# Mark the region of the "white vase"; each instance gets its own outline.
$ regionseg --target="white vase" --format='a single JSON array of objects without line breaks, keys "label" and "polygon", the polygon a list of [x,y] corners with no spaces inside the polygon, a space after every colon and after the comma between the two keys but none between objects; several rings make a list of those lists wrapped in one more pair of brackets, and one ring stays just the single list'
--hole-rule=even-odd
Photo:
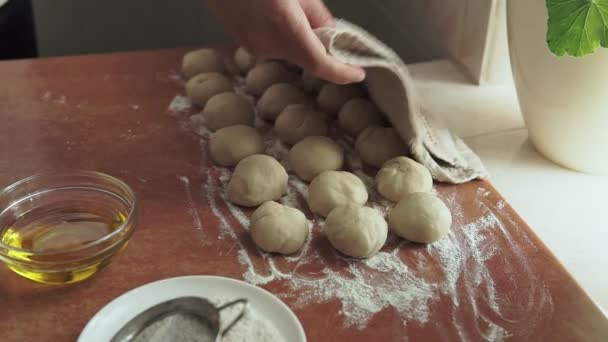
[{"label": "white vase", "polygon": [[580,58],[554,56],[548,48],[546,38],[548,14],[544,0],[507,0],[507,16],[511,62],[515,82],[521,108],[531,140],[539,152],[554,162],[573,169],[589,173],[608,175],[608,50],[602,49],[591,55]]}]

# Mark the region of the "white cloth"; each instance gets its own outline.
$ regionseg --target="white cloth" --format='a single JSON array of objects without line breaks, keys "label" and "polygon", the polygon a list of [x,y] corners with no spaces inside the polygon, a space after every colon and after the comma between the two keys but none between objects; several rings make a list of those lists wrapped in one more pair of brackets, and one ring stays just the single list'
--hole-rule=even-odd
[{"label": "white cloth", "polygon": [[408,146],[413,157],[428,168],[435,180],[451,183],[463,183],[478,178],[486,178],[488,174],[478,156],[459,138],[454,135],[447,129],[432,121],[418,95],[413,81],[406,66],[395,52],[365,30],[344,20],[337,20],[335,27],[325,27],[314,30],[326,48],[328,53],[344,63],[361,66],[366,69],[366,85],[371,98],[387,116]]}]

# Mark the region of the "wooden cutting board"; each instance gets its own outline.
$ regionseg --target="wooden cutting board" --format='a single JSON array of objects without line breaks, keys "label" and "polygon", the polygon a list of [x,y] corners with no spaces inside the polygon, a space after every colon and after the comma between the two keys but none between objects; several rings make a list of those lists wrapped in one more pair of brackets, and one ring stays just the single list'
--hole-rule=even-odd
[{"label": "wooden cutting board", "polygon": [[[295,257],[268,256],[256,250],[245,229],[250,211],[227,205],[221,188],[230,176],[230,170],[213,167],[207,159],[203,139],[190,131],[188,116],[196,111],[176,105],[183,87],[177,70],[185,49],[5,62],[0,64],[0,183],[2,187],[39,171],[55,169],[89,169],[111,174],[131,184],[139,200],[138,225],[128,248],[101,272],[87,281],[69,286],[46,286],[19,277],[4,266],[0,267],[0,341],[55,341],[74,340],[91,317],[109,301],[133,288],[156,280],[185,275],[218,275],[251,281],[279,296],[296,312],[310,341],[415,341],[419,340],[608,341],[608,319],[495,189],[486,180],[460,185],[436,185],[436,190],[453,212],[454,220],[450,237],[429,246],[406,243],[392,236],[379,255],[367,261],[346,259],[335,253],[320,231],[318,220],[306,212],[313,223],[313,236],[305,252]],[[291,193],[286,200],[305,208],[305,188],[292,179]]]}]

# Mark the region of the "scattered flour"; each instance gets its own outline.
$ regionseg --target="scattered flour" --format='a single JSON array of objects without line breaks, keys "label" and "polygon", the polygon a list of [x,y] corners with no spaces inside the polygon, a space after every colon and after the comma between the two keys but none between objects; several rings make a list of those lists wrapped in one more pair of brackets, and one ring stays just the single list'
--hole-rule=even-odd
[{"label": "scattered flour", "polygon": [[[444,298],[449,298],[452,322],[440,329],[449,329],[453,335],[464,341],[482,339],[492,341],[499,341],[512,336],[526,336],[527,331],[518,331],[518,322],[538,320],[539,313],[552,313],[551,295],[538,280],[538,288],[530,288],[529,305],[521,310],[516,320],[505,316],[503,308],[509,301],[500,300],[488,263],[502,256],[503,251],[496,250],[500,239],[507,240],[511,247],[509,254],[523,255],[495,213],[505,205],[487,210],[485,215],[467,223],[458,192],[450,187],[435,192],[445,201],[452,213],[454,228],[446,238],[426,246],[411,244],[390,234],[385,247],[376,255],[363,261],[343,257],[332,249],[321,251],[324,241],[321,231],[324,220],[309,213],[306,203],[309,185],[290,174],[288,192],[279,202],[301,209],[308,217],[311,233],[304,247],[297,255],[279,256],[265,253],[252,246],[246,235],[249,225],[248,214],[228,201],[223,189],[231,177],[230,169],[207,165],[203,189],[212,212],[219,222],[219,239],[230,239],[243,269],[243,277],[249,284],[264,285],[279,282],[283,291],[274,294],[288,300],[298,308],[339,299],[342,313],[346,325],[363,329],[374,315],[386,309],[394,310],[407,325],[411,322],[423,325],[430,324],[434,308]],[[365,172],[361,161],[354,152],[352,140],[334,128],[330,134],[342,146],[347,156],[345,168],[360,177],[366,185],[369,195],[368,205],[386,215],[392,204],[378,194],[374,185],[374,178]],[[266,141],[266,153],[281,161],[289,171],[287,160],[288,147],[277,139],[270,126],[261,120],[256,120],[256,126]],[[203,152],[210,134],[201,115],[192,115],[189,126],[200,136]],[[524,273],[531,279],[536,279],[534,271],[521,255],[516,270]],[[306,265],[318,265],[322,269],[313,272],[307,269]],[[465,330],[472,318],[476,331]],[[464,316],[461,312],[472,312],[473,317]],[[477,197],[483,200],[485,195],[481,192]]]},{"label": "scattered flour", "polygon": [[276,139],[266,139],[266,154],[282,162],[286,161],[289,150],[285,144],[280,141]]},{"label": "scattered flour", "polygon": [[52,93],[50,91],[46,91],[41,97],[40,99],[45,102],[47,102],[51,100],[52,98]]},{"label": "scattered flour", "polygon": [[67,97],[64,95],[53,94],[51,91],[46,91],[40,98],[41,101],[46,102],[51,102],[56,104],[65,105],[67,102]]},{"label": "scattered flour", "polygon": [[193,220],[193,225],[197,231],[199,231],[201,235],[201,239],[204,241],[208,241],[205,238],[205,233],[204,233],[202,220],[197,209],[192,196],[190,185],[190,181],[188,177],[182,176],[177,177],[184,185],[186,194],[186,198],[188,203],[188,211]]},{"label": "scattered flour", "polygon": [[185,82],[180,73],[180,72],[173,70],[167,75],[170,80],[177,82]]},{"label": "scattered flour", "polygon": [[205,119],[203,115],[201,114],[197,114],[190,116],[190,125],[192,130],[197,134],[203,137],[209,138],[211,136],[212,132],[206,127],[205,123]]},{"label": "scattered flour", "polygon": [[168,107],[167,110],[170,114],[179,114],[180,112],[184,112],[189,110],[192,108],[192,104],[189,98],[185,96],[177,94],[174,98],[173,98]]},{"label": "scattered flour", "polygon": [[[311,243],[321,237],[316,233],[311,221],[311,237],[299,255],[285,258],[285,260],[296,264],[292,270],[284,269],[275,262],[272,257],[259,251],[254,252],[266,256],[267,266],[261,271],[255,268],[247,250],[242,247],[239,251],[239,261],[247,268],[243,277],[249,282],[258,285],[264,285],[274,281],[287,281],[293,291],[278,294],[283,297],[295,299],[296,305],[303,307],[311,303],[327,301],[337,298],[343,303],[341,312],[345,317],[348,324],[363,328],[369,319],[376,313],[388,307],[393,307],[406,319],[411,319],[423,323],[429,319],[428,301],[432,300],[435,294],[435,285],[427,283],[424,279],[415,276],[395,253],[382,252],[366,261],[360,261],[343,258],[334,252],[329,259],[321,254],[317,248],[312,248]],[[248,230],[249,219],[242,209],[232,204],[226,197],[222,190],[231,177],[228,169],[215,167],[208,171],[209,176],[215,174],[214,179],[207,179],[208,198],[219,198],[223,201],[222,206],[228,208],[231,217],[239,223],[239,229]],[[327,267],[319,277],[297,274],[297,264],[309,264],[319,260],[325,264],[333,264],[337,260],[348,263],[345,272],[333,271]],[[297,194],[307,191],[307,185],[292,175],[289,180],[290,188],[285,200],[298,207]],[[215,200],[210,202],[212,206],[212,211],[221,221],[228,222],[217,206]],[[232,231],[224,234],[237,237],[236,226],[223,227],[222,232],[227,228]],[[402,289],[402,284],[408,284],[407,292]]]},{"label": "scattered flour", "polygon": [[285,196],[281,198],[280,202],[284,205],[290,206],[296,208],[300,207],[300,205],[298,201],[298,192],[293,188],[295,187],[294,183],[298,182],[299,180],[296,176],[292,175],[289,175],[288,182],[289,185]]}]

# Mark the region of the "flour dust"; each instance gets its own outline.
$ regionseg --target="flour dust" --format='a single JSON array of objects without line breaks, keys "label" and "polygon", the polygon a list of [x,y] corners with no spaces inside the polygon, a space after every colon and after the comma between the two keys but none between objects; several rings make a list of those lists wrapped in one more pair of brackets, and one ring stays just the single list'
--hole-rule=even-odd
[{"label": "flour dust", "polygon": [[[506,253],[523,255],[502,223],[505,217],[497,218],[505,204],[483,210],[485,214],[468,223],[461,204],[466,200],[452,186],[434,190],[450,208],[453,218],[452,230],[446,238],[426,246],[411,244],[390,234],[385,246],[377,255],[365,260],[347,259],[332,249],[322,234],[323,218],[311,214],[306,202],[309,186],[290,173],[287,193],[279,202],[302,210],[308,218],[311,234],[304,247],[297,255],[279,256],[262,252],[253,245],[247,235],[250,211],[246,211],[228,201],[224,190],[231,176],[232,170],[207,164],[204,169],[205,177],[201,187],[212,213],[219,222],[219,239],[231,241],[230,251],[235,248],[238,261],[243,267],[243,278],[249,283],[262,286],[281,282],[275,294],[291,303],[297,309],[320,303],[339,300],[345,324],[363,330],[372,318],[381,311],[390,309],[397,313],[403,321],[424,325],[433,324],[433,312],[447,298],[450,304],[451,323],[436,328],[449,330],[463,341],[481,339],[499,341],[512,336],[525,336],[530,330],[521,331],[517,322],[536,321],[540,313],[550,313],[552,309],[551,295],[536,278],[534,271],[522,256],[513,267],[526,275],[537,288],[530,288],[529,305],[518,312],[517,319],[505,316],[503,308],[509,304],[499,297],[489,264]],[[334,128],[330,135],[345,149],[346,159],[345,168],[361,178],[369,192],[369,206],[386,215],[392,204],[377,193],[373,179],[353,150],[353,140]],[[287,161],[288,147],[278,139],[269,125],[256,119],[256,126],[266,141],[266,154],[273,156],[289,169]],[[204,119],[199,113],[187,119],[187,126],[199,135],[203,155],[207,154],[206,147],[211,133],[205,126]],[[173,114],[190,109],[190,105],[181,95],[177,95],[170,104],[168,112]],[[505,240],[512,250],[506,251],[496,250],[500,240]],[[475,331],[471,332],[464,324],[475,321]],[[477,193],[477,199],[484,203],[483,193]],[[470,318],[461,312],[473,312]]]}]

